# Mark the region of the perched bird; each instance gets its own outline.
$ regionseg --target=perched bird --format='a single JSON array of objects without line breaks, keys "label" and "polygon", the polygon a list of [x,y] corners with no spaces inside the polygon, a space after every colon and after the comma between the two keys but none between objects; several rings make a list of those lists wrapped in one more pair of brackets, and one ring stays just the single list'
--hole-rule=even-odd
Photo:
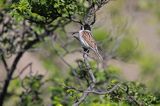
[{"label": "perched bird", "polygon": [[81,30],[79,32],[78,37],[83,48],[85,52],[89,53],[89,51],[90,49],[94,51],[94,53],[98,56],[101,61],[103,60],[102,56],[99,54],[96,42],[95,41],[91,32],[91,30],[90,25],[86,24],[82,26],[81,25]]}]

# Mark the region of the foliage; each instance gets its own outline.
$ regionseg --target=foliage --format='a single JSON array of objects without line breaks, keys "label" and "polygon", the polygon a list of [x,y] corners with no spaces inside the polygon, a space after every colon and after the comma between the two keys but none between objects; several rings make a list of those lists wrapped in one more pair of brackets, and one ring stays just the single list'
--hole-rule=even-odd
[{"label": "foliage", "polygon": [[43,85],[41,82],[43,76],[42,75],[39,75],[35,76],[31,76],[27,77],[24,79],[23,79],[21,87],[22,86],[24,90],[25,91],[21,92],[21,93],[19,97],[20,97],[20,103],[19,103],[16,105],[23,106],[45,106],[43,105],[43,101],[42,97],[40,97],[41,92],[40,89],[42,86],[40,85]]},{"label": "foliage", "polygon": [[[23,85],[23,90],[19,96],[20,100],[17,104],[21,106],[30,106],[45,105],[42,98],[43,96],[42,97],[43,92],[48,92],[52,95],[50,97],[52,106],[62,106],[66,105],[68,106],[72,104],[75,99],[81,95],[81,92],[79,92],[75,89],[72,89],[68,88],[69,85],[76,86],[77,88],[76,79],[74,85],[73,84],[74,81],[70,79],[63,79],[66,83],[64,84],[60,83],[59,79],[60,80],[62,80],[62,78],[58,78],[56,81],[55,78],[48,80],[43,80],[41,79],[45,76],[39,75],[35,75],[33,76],[27,77],[25,78],[21,81]],[[147,88],[142,84],[138,82],[124,82],[116,89],[112,91],[114,92],[107,93],[104,95],[100,95],[94,96],[91,94],[85,101],[82,105],[83,106],[87,105],[91,106],[93,105],[97,106],[98,105],[102,106],[109,105],[113,105],[117,106],[121,104],[122,105],[128,106],[133,105],[143,105],[148,106],[159,103],[158,96],[155,95],[147,90]],[[118,73],[114,71],[118,70],[112,66],[108,69],[109,72],[106,71],[100,74],[105,74],[102,76],[104,76],[108,75],[109,76],[102,79],[101,79],[97,82],[98,88],[104,89],[109,91],[112,87],[119,83],[117,77],[112,77]],[[41,89],[45,86],[47,86],[46,88],[50,87],[46,91]],[[104,86],[102,86],[102,82],[108,83]],[[97,78],[102,77],[101,75],[98,75]],[[45,83],[53,83],[51,84],[47,84]],[[72,75],[69,77],[73,77]],[[82,85],[85,86],[85,84]]]},{"label": "foliage", "polygon": [[[34,22],[42,24],[43,23],[50,23],[54,20],[57,19],[61,21],[65,20],[65,18],[73,17],[77,15],[82,16],[83,16],[86,10],[86,6],[84,6],[84,1],[70,0],[51,0],[39,0],[35,1],[29,0],[19,0],[12,5],[13,9],[24,17]],[[59,18],[61,19],[58,19]]]}]

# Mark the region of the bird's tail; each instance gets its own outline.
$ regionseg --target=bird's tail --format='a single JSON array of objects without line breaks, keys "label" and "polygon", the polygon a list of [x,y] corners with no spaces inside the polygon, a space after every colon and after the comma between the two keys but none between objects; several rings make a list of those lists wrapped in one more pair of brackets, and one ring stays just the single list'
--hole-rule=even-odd
[{"label": "bird's tail", "polygon": [[94,52],[95,52],[95,53],[98,57],[100,61],[103,61],[103,58],[100,54],[97,48]]}]

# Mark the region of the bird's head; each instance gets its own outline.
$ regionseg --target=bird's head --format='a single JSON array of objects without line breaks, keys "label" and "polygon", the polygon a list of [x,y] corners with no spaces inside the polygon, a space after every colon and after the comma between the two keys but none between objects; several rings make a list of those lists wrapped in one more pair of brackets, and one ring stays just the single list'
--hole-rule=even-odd
[{"label": "bird's head", "polygon": [[81,26],[81,30],[87,30],[91,31],[91,29],[90,25],[86,24]]},{"label": "bird's head", "polygon": [[84,26],[84,30],[88,30],[91,31],[91,28],[89,24],[85,24]]}]

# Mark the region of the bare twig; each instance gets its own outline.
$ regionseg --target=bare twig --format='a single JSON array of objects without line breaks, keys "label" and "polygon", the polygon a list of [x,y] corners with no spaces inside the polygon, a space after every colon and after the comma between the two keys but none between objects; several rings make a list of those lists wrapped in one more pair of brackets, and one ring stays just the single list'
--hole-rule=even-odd
[{"label": "bare twig", "polygon": [[120,84],[119,82],[118,84],[114,85],[110,90],[106,91],[99,91],[95,90],[89,91],[84,91],[87,92],[92,93],[100,95],[103,95],[108,94],[112,92],[118,88],[119,88]]},{"label": "bare twig", "polygon": [[1,57],[4,67],[8,74],[9,71],[9,68],[7,63],[2,53]]},{"label": "bare twig", "polygon": [[11,79],[14,79],[12,80],[16,79],[22,75],[24,71],[26,71],[27,68],[32,66],[32,62],[28,64],[19,72],[19,74],[18,75]]},{"label": "bare twig", "polygon": [[91,89],[93,90],[87,90],[89,91],[86,90],[78,89],[74,87],[65,86],[66,89],[70,89],[80,92],[81,92],[85,93],[83,92],[87,93],[91,93],[99,95],[105,95],[111,93],[116,90],[116,89],[120,87],[121,84],[119,83],[117,84],[116,84],[110,89],[106,91],[105,89],[105,91],[103,90],[99,91],[101,90]]}]

